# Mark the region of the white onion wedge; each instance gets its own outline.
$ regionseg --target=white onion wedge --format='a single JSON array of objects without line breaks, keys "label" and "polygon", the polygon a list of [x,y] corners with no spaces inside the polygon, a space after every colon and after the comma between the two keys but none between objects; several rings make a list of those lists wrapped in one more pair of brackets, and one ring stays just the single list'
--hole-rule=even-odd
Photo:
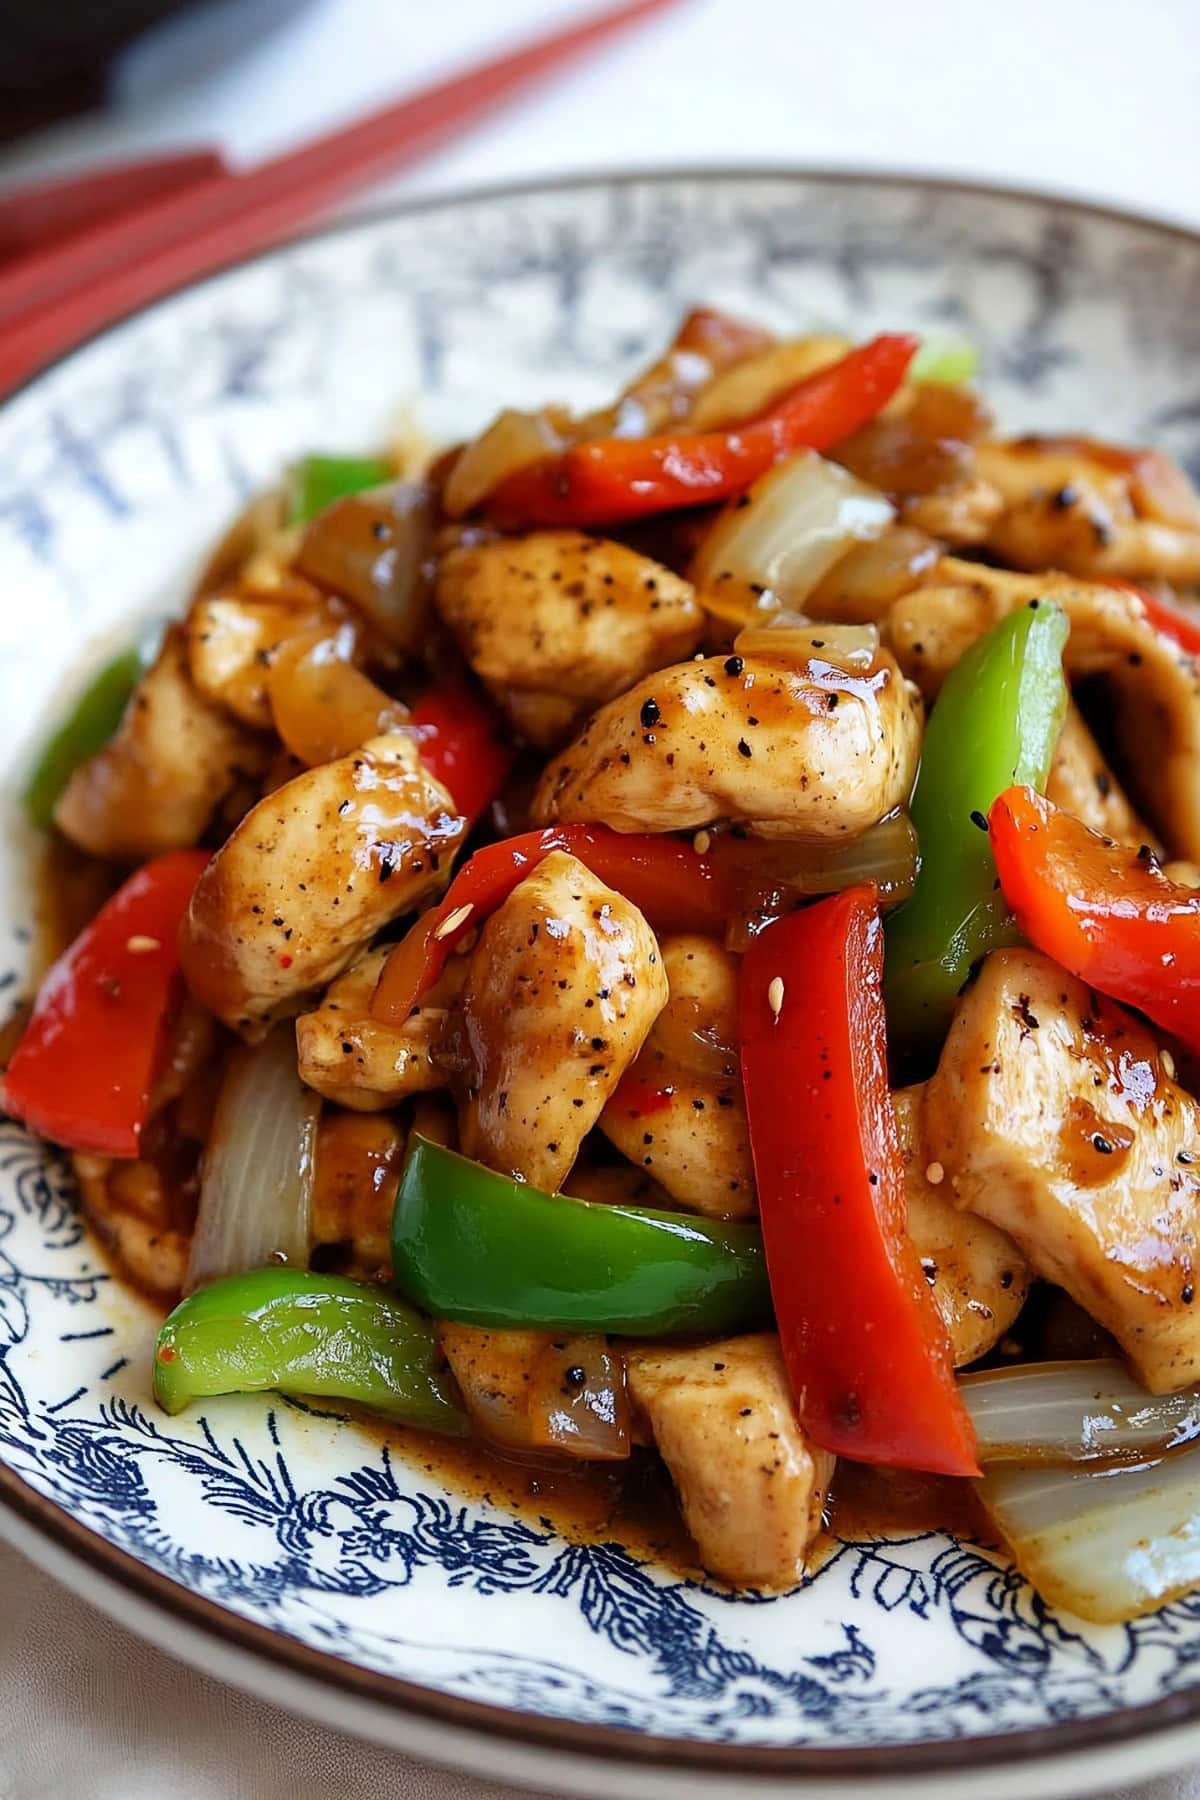
[{"label": "white onion wedge", "polygon": [[463,447],[448,475],[442,497],[443,508],[451,518],[462,518],[490,495],[508,476],[547,455],[559,453],[564,446],[563,415],[553,417],[549,411],[527,413],[507,408],[498,414],[479,436]]},{"label": "white onion wedge", "polygon": [[1200,1449],[1176,1454],[1150,1466],[1070,1469],[997,1467],[976,1485],[982,1504],[1007,1541],[1017,1567],[1044,1600],[1094,1623],[1118,1623],[1148,1612],[1200,1582]]},{"label": "white onion wedge", "polygon": [[747,623],[771,605],[799,607],[828,570],[854,542],[878,537],[895,517],[892,505],[884,496],[841,467],[807,450],[779,464],[756,482],[746,494],[724,508],[700,545],[691,572],[701,603],[721,617]]},{"label": "white onion wedge", "polygon": [[1048,1467],[1083,1463],[1140,1464],[1200,1439],[1200,1393],[1193,1390],[1167,1395],[1150,1395],[1131,1375],[1122,1362],[1111,1359],[1021,1365],[960,1376],[959,1385],[976,1430],[981,1462],[988,1468],[1001,1464]]},{"label": "white onion wedge", "polygon": [[868,667],[874,660],[879,649],[880,633],[873,623],[817,623],[790,609],[782,607],[744,627],[735,638],[734,648],[741,655],[777,655],[803,662],[815,658],[853,666]]},{"label": "white onion wedge", "polygon": [[260,1046],[235,1049],[221,1088],[203,1165],[200,1202],[184,1289],[185,1294],[219,1277],[279,1262],[306,1268],[309,1254],[309,1221],[320,1098],[298,1078],[294,1025],[279,1025]]}]

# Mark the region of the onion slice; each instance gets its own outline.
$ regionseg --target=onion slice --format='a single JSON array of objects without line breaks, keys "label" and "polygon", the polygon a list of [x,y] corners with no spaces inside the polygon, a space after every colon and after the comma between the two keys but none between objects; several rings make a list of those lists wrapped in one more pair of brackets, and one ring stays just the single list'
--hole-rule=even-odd
[{"label": "onion slice", "polygon": [[[892,906],[912,896],[919,863],[917,837],[908,814],[900,808],[855,838],[819,841],[779,840],[753,846],[754,854],[737,886],[737,905],[726,927],[725,947],[740,954],[777,917],[794,910],[799,900],[831,893],[863,883],[875,885],[881,905]],[[661,1034],[663,1014],[655,1031]]]},{"label": "onion slice", "polygon": [[738,654],[780,656],[803,662],[816,658],[854,667],[869,668],[879,650],[880,634],[877,626],[870,622],[844,624],[816,622],[787,608],[782,607],[744,627],[734,640],[734,647]]},{"label": "onion slice", "polygon": [[770,408],[791,389],[810,376],[844,357],[853,347],[853,340],[841,335],[819,334],[772,344],[717,374],[700,392],[687,418],[688,431],[701,432],[726,429],[751,419]]},{"label": "onion slice", "polygon": [[388,642],[403,652],[416,654],[424,645],[432,602],[431,554],[434,508],[431,487],[421,482],[397,482],[384,487],[344,496],[318,514],[306,530],[295,555],[295,567],[305,578],[353,603]]},{"label": "onion slice", "polygon": [[630,1405],[626,1391],[624,1359],[609,1348],[606,1337],[590,1333],[567,1340],[555,1339],[539,1357],[533,1370],[528,1403],[530,1442],[534,1448],[553,1449],[586,1460],[623,1460],[630,1455]]},{"label": "onion slice", "polygon": [[1046,1601],[1094,1623],[1120,1623],[1152,1610],[1200,1582],[1200,1450],[1191,1450],[1147,1466],[1069,1469],[1000,1467],[990,1470],[976,1488],[985,1510],[1006,1539],[1017,1567]]},{"label": "onion slice", "polygon": [[561,452],[569,440],[569,422],[566,414],[549,409],[535,412],[502,409],[481,434],[465,446],[452,464],[442,495],[443,510],[452,518],[461,518],[474,509],[509,476],[541,458]]},{"label": "onion slice", "polygon": [[879,536],[895,517],[891,502],[842,467],[806,450],[777,465],[751,487],[747,494],[723,508],[702,543],[690,571],[702,604],[724,618],[748,623],[774,604],[799,608],[823,576],[854,542]]},{"label": "onion slice", "polygon": [[988,1468],[1003,1464],[1046,1467],[1079,1464],[1140,1464],[1200,1440],[1200,1392],[1191,1390],[1165,1395],[1150,1395],[1117,1359],[1035,1363],[960,1376],[960,1388],[976,1429],[981,1463]]},{"label": "onion slice", "polygon": [[409,719],[408,707],[393,699],[344,657],[338,640],[300,637],[286,642],[277,651],[268,676],[268,693],[275,729],[287,750],[310,768],[348,754],[374,736],[392,731]]},{"label": "onion slice", "polygon": [[279,1262],[305,1268],[309,1253],[309,1221],[320,1098],[299,1080],[294,1025],[280,1025],[256,1047],[239,1046],[233,1053],[221,1088],[203,1164],[200,1203],[184,1287],[185,1294],[219,1277]]}]

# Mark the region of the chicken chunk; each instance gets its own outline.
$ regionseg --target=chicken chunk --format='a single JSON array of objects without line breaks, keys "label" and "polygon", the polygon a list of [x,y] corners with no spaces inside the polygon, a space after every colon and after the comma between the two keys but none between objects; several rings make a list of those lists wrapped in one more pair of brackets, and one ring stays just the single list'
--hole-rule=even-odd
[{"label": "chicken chunk", "polygon": [[923,1088],[913,1086],[892,1095],[904,1165],[908,1237],[917,1251],[950,1338],[955,1367],[969,1364],[990,1350],[1012,1326],[1028,1295],[1030,1272],[1014,1240],[985,1220],[958,1209],[945,1187],[943,1170],[928,1155],[921,1126],[920,1111]]},{"label": "chicken chunk", "polygon": [[1188,582],[1200,580],[1200,499],[1182,471],[1161,452],[1123,449],[1085,439],[1030,437],[981,445],[977,453],[979,473],[999,492],[1003,506],[986,535],[987,545],[1008,561],[1025,568],[1059,567],[1079,575]]},{"label": "chicken chunk", "polygon": [[551,1191],[560,1187],[613,1088],[635,1058],[667,998],[667,982],[655,937],[637,907],[603,884],[576,858],[556,851],[526,877],[485,925],[471,959],[461,1000],[468,1067],[459,1127],[464,1154]]},{"label": "chicken chunk", "polygon": [[514,1329],[496,1331],[442,1320],[438,1326],[439,1341],[474,1427],[487,1439],[509,1448],[529,1448],[530,1438],[528,1413],[538,1362],[552,1340],[550,1332]]},{"label": "chicken chunk", "polygon": [[562,1192],[595,1204],[666,1211],[677,1210],[673,1197],[644,1169],[624,1160],[612,1163],[587,1163],[580,1158],[564,1182]]},{"label": "chicken chunk", "polygon": [[978,1214],[1012,1236],[1037,1274],[1061,1286],[1122,1345],[1140,1379],[1155,1393],[1175,1390],[1200,1379],[1200,1309],[1194,1304],[1200,1201],[1200,1107],[1167,1073],[1173,1067],[1141,1025],[1032,950],[993,952],[959,1006],[937,1070],[925,1089],[921,1124],[930,1155],[943,1165],[954,1204]]},{"label": "chicken chunk", "polygon": [[267,681],[274,653],[280,644],[300,638],[329,645],[328,654],[347,660],[362,661],[365,632],[346,606],[334,599],[318,599],[302,605],[287,599],[214,594],[195,601],[186,623],[188,663],[193,682],[201,694],[249,726],[268,731],[274,725]]},{"label": "chicken chunk", "polygon": [[465,960],[452,957],[439,981],[401,1027],[385,1024],[371,1017],[370,1004],[390,947],[386,946],[368,951],[332,983],[316,1010],[299,1016],[296,1029],[300,1078],[327,1099],[358,1112],[379,1112],[414,1094],[447,1086],[447,1068],[434,1059],[449,1018],[449,1009],[465,977]]},{"label": "chicken chunk", "polygon": [[243,777],[257,775],[267,762],[270,747],[200,695],[189,676],[183,632],[177,628],[168,633],[156,662],[139,683],[115,736],[75,771],[55,810],[55,822],[64,835],[91,854],[118,862],[138,863],[166,851],[191,846],[202,836],[218,804]]},{"label": "chicken chunk", "polygon": [[609,1101],[600,1119],[601,1129],[621,1152],[655,1178],[685,1207],[717,1217],[747,1217],[756,1212],[756,1194],[738,1056],[738,959],[713,940],[701,936],[679,935],[662,938],[660,947],[670,995],[632,1069],[627,1089]]},{"label": "chicken chunk", "polygon": [[630,1348],[625,1359],[631,1398],[646,1417],[656,1445],[678,1490],[684,1520],[697,1545],[705,1568],[733,1585],[781,1590],[795,1585],[803,1575],[807,1550],[819,1529],[834,1463],[833,1456],[810,1445],[798,1424],[776,1335],[764,1333],[700,1345]]},{"label": "chicken chunk", "polygon": [[468,661],[513,723],[543,749],[560,742],[595,705],[612,699],[647,672],[691,654],[701,638],[704,616],[688,581],[623,545],[571,532],[536,532],[515,540],[500,540],[453,549],[439,564],[437,607],[456,635]]},{"label": "chicken chunk", "polygon": [[390,1240],[392,1215],[404,1157],[404,1135],[390,1118],[343,1111],[338,1106],[322,1110],[318,1130],[310,1218],[310,1237],[314,1249],[323,1252],[321,1267],[333,1263],[344,1272],[366,1279],[391,1278]]},{"label": "chicken chunk", "polygon": [[886,635],[900,664],[929,697],[935,695],[945,675],[975,639],[1017,607],[1050,597],[1063,607],[1071,623],[1064,661],[1073,678],[1103,677],[1108,691],[1114,735],[1133,804],[1142,806],[1170,854],[1200,861],[1200,786],[1193,777],[1200,751],[1200,676],[1192,659],[1148,624],[1141,600],[1131,592],[1058,574],[1016,574],[944,557],[929,581],[893,603],[888,615]]},{"label": "chicken chunk", "polygon": [[861,833],[909,797],[916,771],[921,729],[920,700],[884,650],[865,667],[843,667],[821,658],[819,628],[814,628],[814,655],[804,664],[761,656],[698,659],[657,672],[599,711],[578,739],[545,768],[533,805],[534,822],[599,821],[626,832],[689,830],[725,817],[748,823],[758,834],[818,838]]},{"label": "chicken chunk", "polygon": [[443,883],[466,826],[445,789],[423,768],[410,735],[395,732],[370,741],[353,755],[309,770],[274,791],[250,811],[200,876],[181,938],[181,956],[188,983],[201,1002],[250,1041],[261,1039],[273,1020],[300,1011],[307,996],[342,973],[362,946],[390,920],[420,904]]},{"label": "chicken chunk", "polygon": [[182,1197],[149,1160],[117,1161],[78,1152],[71,1157],[82,1206],[91,1226],[125,1273],[138,1287],[164,1301],[173,1301],[181,1289],[188,1263],[196,1197],[195,1182],[191,1183],[190,1204],[181,1204]]},{"label": "chicken chunk", "polygon": [[950,545],[963,547],[977,545],[985,541],[1003,509],[1003,498],[995,487],[975,472],[946,490],[908,497],[901,503],[900,514],[902,522]]},{"label": "chicken chunk", "polygon": [[1154,832],[1139,818],[1075,703],[1069,703],[1054,755],[1046,790],[1048,799],[1102,835],[1125,843],[1154,845]]}]

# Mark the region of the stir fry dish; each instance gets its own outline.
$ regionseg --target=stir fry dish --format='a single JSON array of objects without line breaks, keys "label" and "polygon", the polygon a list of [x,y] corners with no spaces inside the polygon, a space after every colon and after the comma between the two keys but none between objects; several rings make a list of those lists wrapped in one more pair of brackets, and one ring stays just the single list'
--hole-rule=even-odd
[{"label": "stir fry dish", "polygon": [[602,410],[509,412],[419,469],[395,456],[307,456],[244,512],[205,568],[185,614],[102,669],[35,762],[25,802],[52,842],[51,882],[74,922],[7,1048],[5,1111],[70,1154],[86,1214],[125,1274],[165,1305],[152,1379],[163,1409],[258,1389],[356,1403],[406,1427],[471,1438],[512,1460],[665,1467],[702,1568],[734,1587],[783,1590],[800,1581],[843,1480],[858,1466],[970,1488],[982,1523],[1047,1599],[1097,1621],[1127,1619],[1200,1582],[1200,612],[1200,497],[1165,455],[1084,438],[998,436],[965,349],[889,333],[857,347],[832,335],[785,340],[712,310],[694,311],[661,358]]}]

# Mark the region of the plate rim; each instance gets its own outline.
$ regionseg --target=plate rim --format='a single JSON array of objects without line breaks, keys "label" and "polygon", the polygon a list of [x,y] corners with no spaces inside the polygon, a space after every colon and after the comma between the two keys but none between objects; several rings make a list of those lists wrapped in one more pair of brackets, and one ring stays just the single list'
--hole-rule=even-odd
[{"label": "plate rim", "polygon": [[[0,1506],[60,1553],[211,1644],[361,1701],[479,1738],[497,1736],[528,1751],[565,1754],[613,1767],[623,1764],[671,1775],[711,1774],[865,1782],[876,1788],[922,1775],[943,1777],[968,1767],[998,1771],[1139,1742],[1200,1724],[1200,1686],[1104,1714],[1014,1730],[883,1746],[812,1747],[716,1743],[546,1717],[530,1711],[462,1698],[316,1649],[195,1593],[85,1526],[0,1459]],[[123,326],[237,271],[347,232],[366,231],[393,220],[480,203],[498,203],[575,190],[676,184],[791,183],[814,181],[849,187],[911,190],[1036,206],[1141,229],[1200,248],[1200,229],[1130,208],[1013,184],[958,179],[920,172],[770,162],[599,169],[469,186],[371,207],[288,236],[130,310],[19,383],[0,403],[0,415]]]}]

